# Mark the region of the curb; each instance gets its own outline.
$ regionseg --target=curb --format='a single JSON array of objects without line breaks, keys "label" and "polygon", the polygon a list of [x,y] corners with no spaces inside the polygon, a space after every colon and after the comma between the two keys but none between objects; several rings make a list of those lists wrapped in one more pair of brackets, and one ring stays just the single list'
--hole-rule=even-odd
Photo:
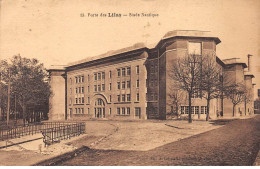
[{"label": "curb", "polygon": [[90,150],[90,148],[85,146],[82,146],[82,147],[70,152],[68,152],[64,154],[59,155],[55,157],[42,161],[32,165],[33,166],[53,166],[58,164],[62,162],[62,161],[66,161],[71,159],[75,157],[79,154],[87,150]]}]

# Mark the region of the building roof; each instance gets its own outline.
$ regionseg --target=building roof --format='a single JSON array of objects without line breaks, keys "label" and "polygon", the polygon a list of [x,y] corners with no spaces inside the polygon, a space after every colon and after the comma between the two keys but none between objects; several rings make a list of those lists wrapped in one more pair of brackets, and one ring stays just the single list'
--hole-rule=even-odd
[{"label": "building roof", "polygon": [[252,78],[256,77],[250,72],[246,71],[244,72],[244,76],[251,76]]},{"label": "building roof", "polygon": [[236,65],[241,65],[244,67],[242,68],[247,68],[247,64],[244,62],[240,61],[240,58],[231,58],[222,60],[226,65],[233,65],[238,64]]},{"label": "building roof", "polygon": [[74,62],[69,63],[66,67],[70,67],[71,66],[80,64],[96,60],[102,59],[107,57],[116,55],[129,52],[132,51],[144,48],[149,48],[143,43],[137,43],[133,45],[125,48],[123,48],[116,50],[112,50],[100,55],[92,57],[90,57]]}]

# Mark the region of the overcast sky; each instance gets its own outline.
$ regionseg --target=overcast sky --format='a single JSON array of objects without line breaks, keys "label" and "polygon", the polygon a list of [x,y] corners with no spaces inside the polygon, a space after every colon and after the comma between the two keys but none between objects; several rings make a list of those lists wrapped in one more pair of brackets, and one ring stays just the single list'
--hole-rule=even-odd
[{"label": "overcast sky", "polygon": [[[199,30],[210,31],[222,41],[217,47],[217,55],[221,58],[241,57],[243,61],[247,61],[247,54],[254,54],[254,67],[260,66],[260,0],[159,0],[70,0],[1,0],[1,14],[0,27],[1,31],[0,42],[0,59],[9,58],[19,53],[22,57],[37,58],[48,67],[51,65],[66,65],[67,63],[104,53],[110,50],[114,50],[133,45],[138,42],[144,42],[150,44],[157,43],[168,31],[175,30]],[[87,17],[88,13],[110,13],[126,14],[133,13],[148,13],[159,14],[158,17],[124,17],[118,18],[100,17]],[[86,17],[80,17],[80,13],[84,13]]]}]

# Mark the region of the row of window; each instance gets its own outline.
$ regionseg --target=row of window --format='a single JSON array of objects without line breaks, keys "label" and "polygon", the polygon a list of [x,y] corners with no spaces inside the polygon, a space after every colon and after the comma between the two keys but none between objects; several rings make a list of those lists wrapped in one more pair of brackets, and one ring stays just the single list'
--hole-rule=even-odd
[{"label": "row of window", "polygon": [[[131,81],[124,81],[122,82],[117,82],[117,89],[121,89],[122,88],[123,89],[132,87],[131,86]],[[139,80],[137,80],[138,82],[138,88],[139,86]]]},{"label": "row of window", "polygon": [[118,68],[117,71],[117,75],[118,77],[122,76],[126,76],[127,74],[127,76],[131,75],[131,67],[124,67],[122,68]]},{"label": "row of window", "polygon": [[[127,95],[123,94],[121,95],[117,95],[118,99],[118,102],[124,102],[129,101],[127,102],[131,101],[131,94],[125,94]],[[137,94],[138,96],[138,100],[136,101],[139,101],[139,93]]]},{"label": "row of window", "polygon": [[[105,91],[105,84],[101,84],[103,85],[94,85],[94,89],[95,93],[97,91]],[[111,83],[110,82],[110,84],[111,84]]]},{"label": "row of window", "polygon": [[[75,104],[84,104],[84,97],[77,97],[79,98],[75,98]],[[88,97],[87,103],[90,103],[90,98]],[[70,104],[72,104],[72,100],[70,98]]]},{"label": "row of window", "polygon": [[118,106],[117,111],[117,115],[130,115],[130,107],[124,108],[126,107],[121,107],[120,109]]},{"label": "row of window", "polygon": [[[130,115],[130,107],[125,107],[127,108],[123,107],[118,107],[117,110],[117,115]],[[75,110],[74,114],[80,114],[84,114],[84,108],[75,108],[74,110]],[[139,107],[135,107],[135,116],[140,116],[141,114],[141,108]],[[73,110],[72,108],[68,109],[70,110],[70,115],[72,115],[73,114]],[[88,107],[87,112],[89,114],[90,114],[90,110]],[[111,108],[109,108],[109,113],[111,116]],[[96,109],[95,107],[95,111],[96,113]]]},{"label": "row of window", "polygon": [[[75,79],[75,83],[83,83],[84,81],[84,76],[76,76]],[[72,79],[71,82],[72,84]]]},{"label": "row of window", "polygon": [[158,66],[157,62],[153,62],[155,63],[151,62],[150,67],[150,71],[151,73],[155,73],[158,72]]},{"label": "row of window", "polygon": [[[181,114],[189,114],[189,106],[181,106]],[[199,106],[191,106],[191,114],[199,114]],[[201,106],[200,113],[201,114],[206,114],[207,112],[207,106]]]},{"label": "row of window", "polygon": [[[94,79],[96,81],[97,80],[105,79],[105,72],[98,72],[98,73],[94,73]],[[110,71],[111,72],[111,71]],[[110,73],[111,74],[111,73]],[[111,75],[110,76],[111,76]]]}]

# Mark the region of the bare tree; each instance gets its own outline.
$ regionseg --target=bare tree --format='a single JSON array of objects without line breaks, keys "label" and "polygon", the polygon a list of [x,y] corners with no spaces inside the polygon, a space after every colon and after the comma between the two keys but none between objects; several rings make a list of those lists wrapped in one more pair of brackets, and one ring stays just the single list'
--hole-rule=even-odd
[{"label": "bare tree", "polygon": [[178,118],[179,114],[179,109],[180,105],[184,98],[184,94],[181,90],[177,89],[172,89],[170,93],[168,93],[168,95],[171,101],[169,104],[170,106],[174,106],[174,108],[171,113],[172,114],[177,116]]},{"label": "bare tree", "polygon": [[245,106],[245,115],[248,115],[246,114],[247,110],[247,105],[248,103],[252,103],[253,102],[252,89],[250,89],[246,88],[245,91],[244,98],[243,98]]},{"label": "bare tree", "polygon": [[188,93],[189,111],[189,115],[188,122],[190,123],[192,122],[191,115],[191,101],[192,95],[195,89],[195,87],[199,85],[200,78],[201,72],[200,64],[201,60],[201,55],[189,54],[184,55],[186,56],[180,57],[173,62],[170,69],[169,70],[169,76],[173,79],[174,83],[174,84],[178,89],[186,91]]},{"label": "bare tree", "polygon": [[204,55],[203,57],[202,55],[201,68],[201,79],[200,88],[202,91],[202,97],[206,99],[207,101],[207,108],[206,121],[209,121],[210,101],[213,99],[217,98],[221,96],[222,92],[221,93],[223,86],[223,81],[222,70],[218,64],[217,66],[216,57],[215,55]]},{"label": "bare tree", "polygon": [[234,84],[230,84],[228,88],[225,92],[226,92],[226,94],[231,101],[233,105],[233,118],[235,115],[235,111],[236,105],[237,105],[244,101],[245,93],[245,88],[244,84],[240,83],[232,83]]}]

